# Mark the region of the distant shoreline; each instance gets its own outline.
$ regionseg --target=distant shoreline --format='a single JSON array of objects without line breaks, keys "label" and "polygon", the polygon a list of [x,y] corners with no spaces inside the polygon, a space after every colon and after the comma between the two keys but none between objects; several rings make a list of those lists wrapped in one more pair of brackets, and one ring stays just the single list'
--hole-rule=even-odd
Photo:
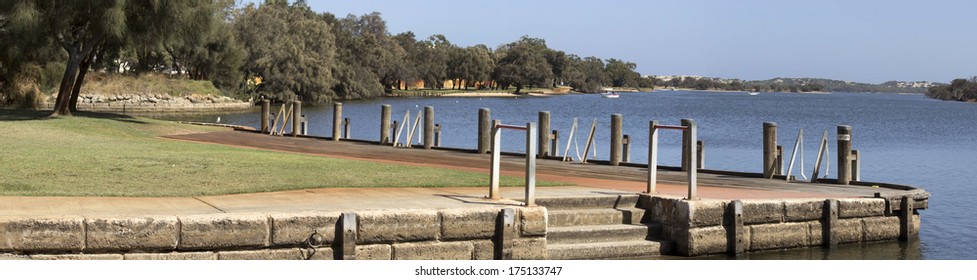
[{"label": "distant shoreline", "polygon": [[[753,92],[755,91],[737,90],[728,90],[712,89],[702,90],[690,88],[674,88],[674,92],[675,91],[691,91],[714,92],[718,92],[741,93],[746,93]],[[814,94],[832,94],[828,91],[819,91],[797,92],[780,92],[766,91],[762,91],[758,93],[791,93]],[[654,92],[665,91],[665,92],[669,91],[673,91],[673,88],[663,88],[661,89],[657,88],[652,91]]]}]

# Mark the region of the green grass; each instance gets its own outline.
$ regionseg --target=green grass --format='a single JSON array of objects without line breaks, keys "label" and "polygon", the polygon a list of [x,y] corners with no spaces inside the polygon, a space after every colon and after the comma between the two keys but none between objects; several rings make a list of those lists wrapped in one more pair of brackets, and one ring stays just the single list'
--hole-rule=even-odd
[{"label": "green grass", "polygon": [[[213,131],[221,128],[185,125],[165,121],[106,114],[86,114],[74,117],[46,118],[42,113],[0,110],[0,123],[2,155],[0,162],[0,195],[29,196],[189,196],[263,192],[317,188],[352,187],[415,187],[488,186],[488,177],[482,173],[334,158],[177,141],[157,137],[162,135]],[[504,176],[501,181],[502,186],[522,186],[522,178]],[[539,185],[559,185],[540,181]]]}]

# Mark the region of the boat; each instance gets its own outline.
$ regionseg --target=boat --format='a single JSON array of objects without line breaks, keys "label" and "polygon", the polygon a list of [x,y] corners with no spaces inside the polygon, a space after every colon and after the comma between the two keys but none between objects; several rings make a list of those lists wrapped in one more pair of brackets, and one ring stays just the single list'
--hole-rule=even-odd
[{"label": "boat", "polygon": [[759,95],[759,92],[748,92],[748,95],[753,96]]},{"label": "boat", "polygon": [[621,96],[617,93],[612,91],[603,91],[605,92],[601,92],[602,97],[605,98],[618,98]]}]

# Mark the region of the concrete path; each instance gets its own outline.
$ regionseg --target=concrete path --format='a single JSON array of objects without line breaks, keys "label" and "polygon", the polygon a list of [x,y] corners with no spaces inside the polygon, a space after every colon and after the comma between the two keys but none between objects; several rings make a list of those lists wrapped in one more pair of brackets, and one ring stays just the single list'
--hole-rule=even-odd
[{"label": "concrete path", "polygon": [[[502,188],[503,201],[485,200],[488,188],[450,188],[394,188],[374,189],[352,188],[315,189],[264,193],[212,196],[147,198],[141,197],[0,197],[0,216],[123,215],[171,215],[217,213],[278,212],[320,210],[326,211],[407,208],[445,208],[520,205],[519,200],[525,195],[522,187]],[[400,149],[359,142],[334,142],[311,138],[278,137],[239,131],[224,131],[210,133],[169,136],[178,140],[213,143],[257,149],[264,149],[342,158],[465,170],[488,173],[489,156],[465,152],[441,150]],[[537,198],[630,194],[644,191],[647,168],[615,167],[593,164],[587,165],[540,159],[538,166],[538,180],[565,182],[574,186],[562,187],[537,187]],[[861,187],[798,183],[711,174],[700,174],[699,196],[705,199],[771,199],[857,197],[872,196],[876,191],[891,195],[907,191]],[[688,192],[683,172],[659,171],[659,194],[682,197]],[[503,157],[503,174],[522,176],[524,159],[517,157]]]}]

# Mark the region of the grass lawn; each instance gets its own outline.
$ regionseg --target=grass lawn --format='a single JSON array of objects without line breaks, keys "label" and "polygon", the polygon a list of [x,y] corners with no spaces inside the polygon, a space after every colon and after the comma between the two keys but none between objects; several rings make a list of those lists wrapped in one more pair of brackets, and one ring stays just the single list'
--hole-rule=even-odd
[{"label": "grass lawn", "polygon": [[[488,186],[488,179],[485,174],[473,172],[372,162],[239,148],[212,144],[191,143],[158,138],[163,135],[212,131],[224,128],[184,125],[170,122],[108,114],[85,113],[77,117],[47,118],[41,112],[0,110],[0,195],[27,196],[187,196],[263,192],[302,189],[340,187],[413,187]],[[503,176],[501,186],[522,186],[523,178]],[[566,185],[540,181],[539,185]]]}]

